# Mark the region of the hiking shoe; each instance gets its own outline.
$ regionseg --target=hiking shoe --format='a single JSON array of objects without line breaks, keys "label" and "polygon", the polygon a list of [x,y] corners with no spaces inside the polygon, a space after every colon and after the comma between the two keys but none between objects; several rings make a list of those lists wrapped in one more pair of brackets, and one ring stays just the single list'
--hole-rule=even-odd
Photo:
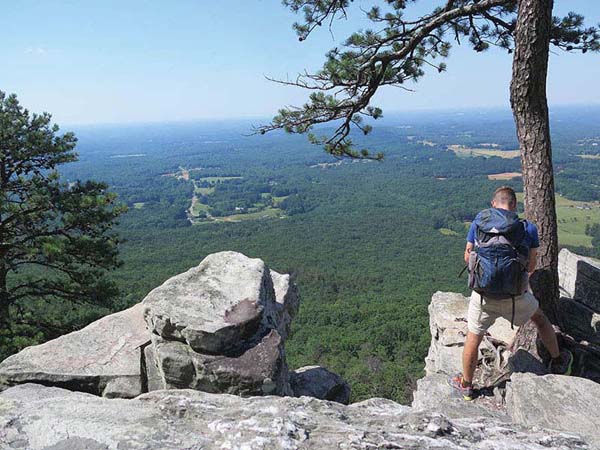
[{"label": "hiking shoe", "polygon": [[550,373],[554,374],[567,375],[567,376],[571,374],[573,361],[574,359],[572,352],[568,350],[562,350],[559,356],[555,359],[551,359],[548,367],[550,371]]},{"label": "hiking shoe", "polygon": [[469,401],[473,400],[474,396],[474,390],[472,385],[467,387],[463,386],[462,381],[462,374],[457,375],[449,378],[448,382],[453,389],[458,392],[462,395],[464,400]]}]

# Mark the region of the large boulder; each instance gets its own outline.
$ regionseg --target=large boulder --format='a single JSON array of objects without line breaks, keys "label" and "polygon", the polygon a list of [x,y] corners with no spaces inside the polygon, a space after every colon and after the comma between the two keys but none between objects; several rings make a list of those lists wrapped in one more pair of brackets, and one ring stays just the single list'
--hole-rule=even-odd
[{"label": "large boulder", "polygon": [[289,274],[280,274],[272,270],[270,272],[273,283],[276,301],[276,314],[277,330],[284,341],[287,338],[291,329],[291,323],[298,311],[299,305],[299,297],[297,287]]},{"label": "large boulder", "polygon": [[148,294],[143,301],[144,315],[150,331],[168,340],[186,342],[194,351],[211,354],[221,354],[236,349],[241,343],[255,335],[261,326],[272,328],[276,327],[276,304],[274,288],[269,269],[262,260],[250,258],[236,252],[222,252],[208,255],[198,266],[171,278]]},{"label": "large boulder", "polygon": [[485,417],[475,418],[449,419],[437,413],[420,413],[388,400],[374,399],[348,406],[304,397],[262,397],[244,398],[222,394],[218,395],[188,390],[159,391],[146,394],[132,400],[115,399],[109,400],[83,393],[27,384],[0,393],[0,449],[58,450],[87,449],[91,450],[126,449],[170,450],[191,449],[373,449],[377,448],[462,449],[587,449],[586,443],[578,436],[509,424]]},{"label": "large boulder", "polygon": [[150,361],[158,372],[158,383],[149,385],[149,390],[166,389],[189,388],[214,393],[223,393],[247,396],[268,395],[291,395],[288,372],[281,338],[276,330],[272,330],[257,342],[235,355],[214,355],[195,352],[184,343],[155,338],[153,347],[155,360]]},{"label": "large boulder", "polygon": [[170,279],[150,293],[142,302],[147,323],[152,333],[152,349],[146,351],[146,363],[153,375],[149,378],[148,389],[190,388],[216,393],[227,393],[247,396],[258,395],[292,395],[284,350],[284,339],[289,333],[291,321],[298,308],[298,297],[296,287],[289,277],[270,270],[262,260],[250,258],[237,252],[221,252],[207,256],[200,265]]},{"label": "large boulder", "polygon": [[490,399],[486,398],[468,402],[455,392],[448,383],[448,376],[441,374],[431,374],[422,378],[417,381],[417,388],[413,395],[412,407],[416,410],[441,413],[451,418],[482,417],[493,417],[498,420],[508,422],[509,418],[502,410],[500,404],[503,400],[494,398]]},{"label": "large boulder", "polygon": [[[437,291],[433,296],[429,308],[431,342],[428,354],[425,360],[425,368],[426,374],[442,373],[450,375],[462,371],[462,352],[467,331],[467,313],[469,298],[457,293],[443,292]],[[509,347],[516,333],[516,329],[511,329],[510,324],[507,320],[500,318],[488,331],[488,336],[496,342],[500,342]],[[481,348],[485,349],[485,345]]]},{"label": "large boulder", "polygon": [[600,402],[600,384],[583,378],[554,375],[539,376],[525,373],[514,373],[506,391],[506,404],[507,412],[515,422],[528,426],[536,426],[577,433],[582,435],[593,445],[600,449],[600,417],[597,413]]},{"label": "large boulder", "polygon": [[559,254],[558,270],[559,274],[561,294],[565,297],[575,299],[595,311],[600,313],[600,261],[577,255],[566,249],[562,249]]},{"label": "large boulder", "polygon": [[0,383],[10,385],[30,382],[62,387],[108,397],[119,397],[132,398],[144,392],[145,376],[141,368],[141,363],[144,347],[150,343],[150,334],[143,319],[142,306],[139,304],[124,311],[107,316],[94,322],[81,330],[65,335],[40,345],[28,347],[20,352],[5,359],[0,365]]},{"label": "large boulder", "polygon": [[584,304],[574,299],[565,297],[561,297],[558,304],[558,308],[561,318],[563,331],[578,339],[600,344],[600,312],[595,311]]},{"label": "large boulder", "polygon": [[317,366],[307,366],[298,369],[290,373],[290,382],[292,391],[295,396],[309,396],[324,400],[334,401],[345,404],[349,403],[351,391],[350,386],[338,375],[323,367]]}]

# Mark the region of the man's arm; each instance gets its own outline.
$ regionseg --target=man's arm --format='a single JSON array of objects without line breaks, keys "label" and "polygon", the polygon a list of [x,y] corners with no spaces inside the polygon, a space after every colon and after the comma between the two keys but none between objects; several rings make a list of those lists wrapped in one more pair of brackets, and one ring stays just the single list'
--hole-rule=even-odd
[{"label": "man's arm", "polygon": [[533,272],[534,272],[536,267],[537,259],[538,248],[530,248],[529,251],[528,272],[530,276]]},{"label": "man's arm", "polygon": [[469,262],[469,256],[474,246],[475,245],[471,242],[467,242],[464,254],[464,260],[467,265]]}]

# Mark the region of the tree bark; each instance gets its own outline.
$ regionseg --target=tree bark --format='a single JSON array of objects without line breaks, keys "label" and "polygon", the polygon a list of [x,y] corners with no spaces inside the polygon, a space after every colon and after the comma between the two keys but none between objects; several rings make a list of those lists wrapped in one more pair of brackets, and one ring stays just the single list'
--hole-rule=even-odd
[{"label": "tree bark", "polygon": [[520,148],[523,177],[525,212],[526,218],[537,225],[540,237],[540,245],[536,270],[530,281],[531,287],[543,310],[554,324],[559,320],[557,309],[559,295],[558,278],[558,242],[551,141],[546,89],[550,36],[552,17],[553,0],[519,0],[518,15],[514,37],[515,45],[510,93],[511,102]]}]

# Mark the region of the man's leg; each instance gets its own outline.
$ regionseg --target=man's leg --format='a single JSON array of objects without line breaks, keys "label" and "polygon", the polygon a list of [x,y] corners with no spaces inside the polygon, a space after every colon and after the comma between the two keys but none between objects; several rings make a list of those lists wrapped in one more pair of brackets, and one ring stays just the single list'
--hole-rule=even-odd
[{"label": "man's leg", "polygon": [[560,357],[560,352],[557,337],[551,323],[542,310],[538,308],[530,319],[535,323],[538,330],[538,333],[541,340],[553,359]]},{"label": "man's leg", "polygon": [[462,359],[463,365],[463,384],[468,385],[472,384],[474,373],[477,365],[479,344],[480,345],[483,338],[483,334],[479,335],[468,330],[464,346]]},{"label": "man's leg", "polygon": [[551,373],[555,374],[570,375],[574,358],[572,353],[568,350],[560,351],[556,334],[549,320],[543,312],[538,308],[531,318],[538,330],[538,334],[544,345],[550,354],[552,358],[549,365],[549,369]]}]

